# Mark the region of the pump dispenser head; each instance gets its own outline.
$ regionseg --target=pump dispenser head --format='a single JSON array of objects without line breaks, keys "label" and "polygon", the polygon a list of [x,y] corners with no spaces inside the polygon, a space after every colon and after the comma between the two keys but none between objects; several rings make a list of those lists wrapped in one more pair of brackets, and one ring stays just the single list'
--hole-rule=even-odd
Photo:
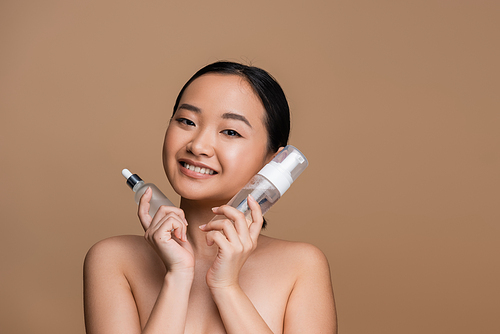
[{"label": "pump dispenser head", "polygon": [[281,197],[285,192],[297,178],[308,165],[308,161],[302,153],[298,149],[291,145],[287,145],[281,152],[277,154],[275,158],[262,168],[258,173],[259,174],[267,178],[278,190]]}]

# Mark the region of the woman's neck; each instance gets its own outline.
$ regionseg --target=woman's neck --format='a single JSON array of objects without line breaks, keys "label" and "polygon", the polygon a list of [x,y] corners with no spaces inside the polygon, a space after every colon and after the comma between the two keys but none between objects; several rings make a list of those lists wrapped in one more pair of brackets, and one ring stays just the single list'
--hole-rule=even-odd
[{"label": "woman's neck", "polygon": [[211,246],[208,246],[206,240],[206,232],[200,231],[199,226],[206,224],[216,216],[212,211],[212,208],[224,204],[219,202],[198,201],[188,200],[181,197],[180,207],[184,212],[188,222],[187,237],[193,248],[197,256],[206,257],[211,257],[215,256],[217,252],[217,248],[215,245]]}]

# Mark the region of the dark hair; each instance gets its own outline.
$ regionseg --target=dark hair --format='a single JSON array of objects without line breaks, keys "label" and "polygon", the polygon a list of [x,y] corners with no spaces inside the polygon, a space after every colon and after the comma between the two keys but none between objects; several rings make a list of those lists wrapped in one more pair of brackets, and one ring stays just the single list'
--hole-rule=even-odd
[{"label": "dark hair", "polygon": [[282,89],[275,79],[268,73],[264,70],[257,67],[244,65],[239,63],[224,61],[220,61],[208,65],[202,68],[193,75],[182,88],[177,97],[173,110],[173,114],[175,114],[182,96],[186,88],[197,78],[205,74],[210,73],[236,75],[244,77],[259,97],[266,111],[266,116],[264,121],[268,135],[268,141],[267,145],[270,152],[277,152],[279,148],[287,145],[290,131],[290,115],[288,103]]}]

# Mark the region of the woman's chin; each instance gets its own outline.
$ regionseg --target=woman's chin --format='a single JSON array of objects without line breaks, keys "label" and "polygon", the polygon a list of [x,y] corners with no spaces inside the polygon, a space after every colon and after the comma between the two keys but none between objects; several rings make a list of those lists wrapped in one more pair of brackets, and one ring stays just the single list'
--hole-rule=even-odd
[{"label": "woman's chin", "polygon": [[187,203],[187,202],[201,206],[209,206],[213,207],[223,205],[229,202],[230,198],[225,198],[227,197],[222,198],[218,196],[211,196],[209,197],[196,195],[187,193],[182,193],[184,194],[179,194],[181,197],[181,202]]}]

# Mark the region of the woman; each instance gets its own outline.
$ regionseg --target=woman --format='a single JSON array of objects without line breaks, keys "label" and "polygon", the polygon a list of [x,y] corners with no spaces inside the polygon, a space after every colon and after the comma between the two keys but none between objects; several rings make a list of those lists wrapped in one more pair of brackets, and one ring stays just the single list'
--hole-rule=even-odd
[{"label": "woman", "polygon": [[[181,197],[180,208],[162,206],[152,218],[148,213],[151,190],[146,191],[140,201],[138,215],[145,232],[144,236],[121,236],[102,240],[89,250],[84,265],[86,329],[88,334],[107,333],[330,333],[336,333],[336,317],[328,263],[322,252],[308,244],[283,241],[260,235],[264,221],[258,204],[250,196],[248,200],[253,220],[248,222],[238,210],[225,205],[287,142],[290,126],[288,105],[280,86],[267,72],[257,68],[229,62],[218,62],[202,68],[183,87],[176,101],[173,115],[166,132],[163,153],[164,170],[173,188]],[[215,214],[226,218],[211,221]]]}]

